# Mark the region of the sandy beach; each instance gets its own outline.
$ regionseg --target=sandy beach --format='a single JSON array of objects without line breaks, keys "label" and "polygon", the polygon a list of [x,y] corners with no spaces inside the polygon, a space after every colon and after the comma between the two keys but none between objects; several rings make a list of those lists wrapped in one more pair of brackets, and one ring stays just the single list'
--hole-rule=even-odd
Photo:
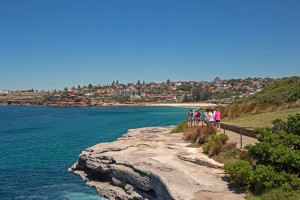
[{"label": "sandy beach", "polygon": [[145,106],[165,106],[182,107],[191,107],[195,108],[193,107],[199,108],[199,107],[203,108],[212,107],[216,107],[217,105],[218,104],[206,103],[198,103],[192,102],[194,103],[157,103],[149,104],[145,104]]}]

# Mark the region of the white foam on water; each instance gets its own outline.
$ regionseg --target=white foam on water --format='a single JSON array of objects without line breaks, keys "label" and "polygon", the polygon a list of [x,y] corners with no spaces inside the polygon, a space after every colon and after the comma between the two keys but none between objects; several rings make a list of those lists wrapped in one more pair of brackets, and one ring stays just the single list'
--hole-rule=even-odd
[{"label": "white foam on water", "polygon": [[70,200],[107,200],[106,198],[100,197],[100,196],[96,194],[94,195],[95,194],[91,194],[76,192],[68,192],[66,193],[65,193],[63,197],[65,198],[63,199]]}]

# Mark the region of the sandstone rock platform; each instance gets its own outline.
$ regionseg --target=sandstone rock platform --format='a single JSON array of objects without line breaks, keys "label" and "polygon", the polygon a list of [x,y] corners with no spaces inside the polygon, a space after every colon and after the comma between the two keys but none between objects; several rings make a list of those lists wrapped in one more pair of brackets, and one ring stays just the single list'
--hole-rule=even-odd
[{"label": "sandstone rock platform", "polygon": [[182,133],[169,133],[174,127],[171,126],[167,127],[150,127],[130,130],[115,142],[98,144],[87,149],[80,154],[78,161],[68,170],[82,177],[86,181],[87,185],[95,187],[100,195],[110,199],[162,199],[195,200],[200,199],[229,200],[235,200],[244,199],[244,194],[235,188],[232,188],[227,181],[223,169],[223,165],[209,158],[202,152],[201,148],[195,148],[187,147],[189,143],[182,141]]}]

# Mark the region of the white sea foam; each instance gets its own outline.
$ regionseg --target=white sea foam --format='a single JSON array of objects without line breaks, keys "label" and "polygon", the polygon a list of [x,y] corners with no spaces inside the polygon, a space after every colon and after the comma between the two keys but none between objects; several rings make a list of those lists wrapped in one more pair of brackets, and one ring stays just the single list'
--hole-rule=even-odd
[{"label": "white sea foam", "polygon": [[95,194],[95,195],[85,193],[75,192],[66,192],[63,197],[63,199],[68,200],[106,200],[105,198],[101,197],[100,196]]}]

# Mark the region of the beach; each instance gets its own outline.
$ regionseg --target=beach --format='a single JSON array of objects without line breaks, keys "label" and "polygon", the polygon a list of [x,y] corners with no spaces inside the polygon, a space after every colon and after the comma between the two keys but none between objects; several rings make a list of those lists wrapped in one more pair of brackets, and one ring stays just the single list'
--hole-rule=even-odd
[{"label": "beach", "polygon": [[218,106],[217,104],[207,103],[199,103],[194,102],[190,103],[160,103],[146,104],[143,105],[147,106],[164,106],[181,107],[192,107],[201,108],[214,107]]}]

